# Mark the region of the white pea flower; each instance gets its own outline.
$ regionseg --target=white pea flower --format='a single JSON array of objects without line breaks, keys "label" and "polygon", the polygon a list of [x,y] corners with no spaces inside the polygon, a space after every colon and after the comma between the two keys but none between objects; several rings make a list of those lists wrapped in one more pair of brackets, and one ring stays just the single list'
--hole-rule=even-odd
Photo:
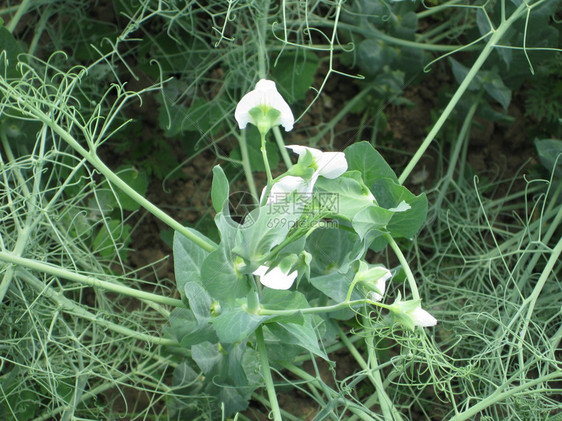
[{"label": "white pea flower", "polygon": [[246,128],[247,124],[251,123],[257,127],[264,135],[271,127],[282,125],[286,131],[292,130],[294,123],[294,117],[289,106],[277,89],[274,81],[262,79],[256,83],[255,89],[244,95],[237,105],[235,112],[235,117],[238,123],[240,130]]},{"label": "white pea flower", "polygon": [[429,327],[437,325],[437,319],[428,312],[421,308],[421,300],[415,300],[401,301],[399,296],[395,302],[390,306],[388,307],[393,313],[397,320],[406,327],[413,330],[415,326]]},{"label": "white pea flower", "polygon": [[[290,194],[294,192],[298,194],[305,194],[312,190],[307,182],[301,177],[287,175],[272,185],[266,204],[270,204],[282,202],[289,197]],[[263,197],[267,189],[268,188],[264,188],[259,202],[263,202]]]},{"label": "white pea flower", "polygon": [[279,267],[275,267],[272,269],[265,265],[261,265],[252,273],[260,277],[260,282],[265,286],[273,289],[282,290],[286,290],[290,288],[294,282],[298,274],[297,271],[290,272],[290,268],[286,273]]},{"label": "white pea flower", "polygon": [[437,323],[437,319],[428,312],[420,307],[416,307],[414,310],[409,313],[410,316],[414,322],[415,325],[425,327],[435,326]]},{"label": "white pea flower", "polygon": [[312,167],[315,169],[311,179],[311,185],[313,186],[320,175],[330,179],[334,179],[340,176],[348,169],[348,165],[345,156],[344,152],[323,152],[320,150],[314,148],[298,145],[288,145],[287,148],[298,154],[301,159],[309,152],[312,157]]}]

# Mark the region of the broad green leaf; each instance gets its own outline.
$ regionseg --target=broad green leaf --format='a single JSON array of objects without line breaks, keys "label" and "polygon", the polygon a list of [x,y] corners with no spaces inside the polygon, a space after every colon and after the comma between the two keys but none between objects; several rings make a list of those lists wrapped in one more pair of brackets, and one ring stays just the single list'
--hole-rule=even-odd
[{"label": "broad green leaf", "polygon": [[[451,69],[457,83],[460,85],[468,74],[469,68],[463,65],[453,58],[449,57],[449,60],[451,64]],[[470,83],[467,90],[478,91],[482,86],[480,80],[476,76]]]},{"label": "broad green leaf", "polygon": [[193,360],[194,360],[203,373],[208,374],[214,367],[218,365],[223,357],[219,351],[218,344],[214,344],[209,342],[202,342],[202,343],[191,346],[191,352]]},{"label": "broad green leaf", "polygon": [[[333,300],[338,303],[345,301],[348,292],[355,275],[355,270],[350,268],[347,272],[340,270],[335,270],[325,275],[315,276],[310,278],[310,282],[314,287]],[[354,290],[351,297],[352,300],[360,299],[362,298],[358,292]]]},{"label": "broad green leaf", "polygon": [[505,85],[501,77],[495,72],[489,71],[485,71],[479,73],[478,77],[482,84],[486,92],[501,105],[506,112],[511,100],[511,90],[507,87]]},{"label": "broad green leaf", "polygon": [[371,206],[374,202],[369,190],[364,183],[362,179],[359,171],[348,171],[343,175],[335,179],[319,178],[315,186],[318,193],[334,195],[336,199],[332,207],[334,215],[339,215],[351,221],[357,212],[366,207]]},{"label": "broad green leaf", "polygon": [[165,327],[164,330],[167,334],[174,338],[179,342],[187,335],[192,332],[196,330],[198,324],[193,314],[189,309],[183,308],[176,308],[171,311],[169,318],[169,326]]},{"label": "broad green leaf", "polygon": [[[143,196],[145,196],[148,188],[148,179],[145,172],[133,168],[121,169],[117,174],[118,176],[138,193]],[[116,189],[118,196],[119,204],[120,202],[122,208],[126,210],[133,211],[139,209],[140,205],[126,194],[120,190]]]},{"label": "broad green leaf", "polygon": [[273,206],[266,205],[262,207],[255,209],[247,216],[244,223],[240,227],[233,252],[251,262],[261,259],[269,253],[273,247],[281,243],[286,237],[290,229],[301,215],[294,213],[287,206],[287,212],[282,214],[278,214]]},{"label": "broad green leaf", "polygon": [[224,118],[225,112],[223,109],[224,103],[218,100],[209,101],[204,99],[197,99],[188,107],[178,104],[169,104],[160,106],[159,120],[159,124],[167,137],[175,137],[186,131],[196,132],[200,134],[208,132],[214,132],[218,130],[218,123]]},{"label": "broad green leaf", "polygon": [[225,174],[220,165],[216,165],[213,169],[213,176],[211,192],[212,203],[214,208],[216,212],[221,212],[223,209],[228,199],[229,193],[229,183],[227,178]]},{"label": "broad green leaf", "polygon": [[313,84],[319,61],[318,57],[313,53],[304,49],[297,52],[285,52],[275,60],[272,72],[272,77],[277,83],[278,89],[288,102],[291,103],[304,100],[307,92]]},{"label": "broad green leaf", "polygon": [[306,298],[301,292],[286,290],[277,290],[266,288],[261,297],[261,305],[265,308],[272,310],[300,309],[309,307],[309,303],[307,302]]},{"label": "broad green leaf", "polygon": [[[113,189],[108,188],[107,184],[103,183],[104,189],[97,194],[98,200],[106,211],[109,211],[115,208],[120,207],[126,210],[134,211],[140,208],[139,204],[129,196],[117,187],[113,187]],[[148,178],[145,172],[130,167],[128,168],[121,168],[116,173],[117,176],[139,194],[145,197],[148,186]]]},{"label": "broad green leaf", "polygon": [[213,298],[221,300],[231,301],[236,298],[241,297],[246,295],[250,288],[246,277],[237,273],[232,260],[232,254],[230,250],[226,250],[222,243],[219,248],[208,255],[203,262],[201,268],[201,277],[203,285]]},{"label": "broad green leaf", "polygon": [[361,173],[364,183],[370,188],[377,179],[384,178],[390,178],[397,182],[398,180],[394,172],[384,159],[373,147],[369,142],[363,141],[361,142],[352,144],[344,150],[345,155],[348,163],[349,170],[355,170]]},{"label": "broad green leaf", "polygon": [[176,367],[173,373],[172,380],[172,385],[177,388],[187,387],[195,384],[199,377],[199,373],[195,372],[188,362],[182,362]]},{"label": "broad green leaf", "polygon": [[170,325],[164,328],[164,332],[178,341],[182,347],[186,348],[199,343],[206,341],[213,343],[217,343],[218,339],[211,325],[207,323],[201,324],[196,318],[190,309],[182,308],[177,308],[171,311],[169,321]]},{"label": "broad green leaf", "polygon": [[363,252],[363,245],[357,234],[350,230],[338,229],[320,229],[315,231],[307,238],[306,249],[312,256],[310,266],[311,276],[315,276],[326,275],[338,270],[345,272],[349,271],[349,264],[359,258]]},{"label": "broad green leaf", "polygon": [[554,139],[535,139],[535,146],[537,150],[541,164],[550,172],[554,171],[554,176],[558,178],[562,177],[562,140]]},{"label": "broad green leaf", "polygon": [[327,356],[320,348],[318,344],[318,339],[315,331],[310,323],[301,324],[289,323],[271,323],[266,325],[271,333],[283,343],[297,345],[316,355],[328,360]]},{"label": "broad green leaf", "polygon": [[[173,242],[174,268],[175,276],[178,290],[183,294],[185,286],[188,282],[201,282],[201,267],[205,258],[208,256],[209,252],[205,250],[180,233],[175,232]],[[186,228],[188,231],[212,244],[214,243],[196,230],[190,228]]]},{"label": "broad green leaf", "polygon": [[227,385],[221,388],[220,391],[219,398],[220,402],[224,404],[224,411],[227,416],[231,416],[233,414],[244,410],[248,407],[251,393],[256,387],[248,388],[243,388],[236,384],[231,385]]},{"label": "broad green leaf", "polygon": [[23,52],[23,50],[18,42],[6,28],[0,26],[0,74],[4,75],[5,74],[7,78],[12,78],[17,77],[18,73],[16,69],[16,65],[18,61],[18,55]]},{"label": "broad green leaf", "polygon": [[[311,307],[303,294],[297,291],[283,290],[276,290],[269,288],[265,288],[261,297],[261,306],[266,309],[271,310],[279,310],[302,309]],[[288,316],[279,316],[272,319],[278,322],[282,321],[287,322],[302,324],[304,320],[300,313],[295,313],[294,315]]]},{"label": "broad green leaf", "polygon": [[199,282],[193,281],[185,283],[184,288],[185,296],[189,304],[189,306],[195,317],[200,325],[207,323],[211,316],[211,312],[210,310],[212,302],[211,298]]},{"label": "broad green leaf", "polygon": [[357,51],[357,61],[362,71],[371,76],[375,75],[382,70],[386,66],[391,66],[398,56],[398,50],[395,46],[390,45],[379,39],[372,38],[368,38],[359,43]]},{"label": "broad green leaf", "polygon": [[353,219],[352,224],[353,227],[361,239],[366,238],[369,234],[371,235],[375,234],[374,231],[385,229],[393,217],[394,212],[388,210],[376,205],[371,205],[358,212]]},{"label": "broad green leaf", "polygon": [[239,307],[231,310],[225,310],[222,314],[211,320],[212,323],[221,342],[228,343],[232,343],[240,341],[251,335],[260,324],[272,317],[273,316],[261,316],[248,313]]},{"label": "broad green leaf", "polygon": [[393,237],[397,237],[412,238],[419,230],[425,221],[427,213],[427,209],[428,205],[426,195],[423,193],[418,196],[416,196],[403,186],[396,184],[392,179],[381,179],[376,181],[373,187],[373,192],[380,206],[386,209],[400,208],[402,201],[410,206],[410,210],[393,212],[393,216],[387,225],[387,229]]},{"label": "broad green leaf", "polygon": [[123,224],[120,220],[110,219],[101,227],[98,233],[94,238],[92,244],[94,251],[100,253],[101,256],[108,259],[113,257],[118,251],[122,258],[126,256],[126,248],[131,241],[130,235],[131,227],[127,224]]}]

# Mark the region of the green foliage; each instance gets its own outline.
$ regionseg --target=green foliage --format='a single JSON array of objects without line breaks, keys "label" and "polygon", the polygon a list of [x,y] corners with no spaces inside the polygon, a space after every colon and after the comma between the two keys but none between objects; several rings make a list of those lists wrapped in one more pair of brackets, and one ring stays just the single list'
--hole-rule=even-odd
[{"label": "green foliage", "polygon": [[313,53],[306,50],[295,52],[284,53],[274,61],[274,66],[272,70],[272,79],[276,81],[279,86],[279,91],[286,99],[291,104],[305,99],[306,94],[313,85],[315,75],[318,69],[319,63],[318,57]]},{"label": "green foliage", "polygon": [[[349,294],[351,299],[360,301],[365,298],[352,284],[359,262],[365,255],[373,239],[382,235],[412,238],[423,224],[427,211],[426,195],[415,196],[404,187],[396,183],[396,176],[382,157],[369,143],[363,143],[351,146],[346,152],[351,170],[334,179],[319,178],[314,189],[319,195],[330,194],[337,198],[336,202],[317,209],[314,200],[299,211],[288,203],[277,209],[275,204],[263,205],[251,211],[242,224],[233,221],[228,214],[222,213],[229,193],[228,180],[220,166],[214,167],[211,194],[214,208],[218,212],[215,221],[221,236],[221,242],[214,251],[208,253],[177,232],[174,243],[175,267],[178,288],[187,301],[189,310],[181,309],[171,322],[170,332],[185,346],[191,346],[192,356],[196,352],[194,348],[202,344],[200,338],[210,341],[209,323],[217,337],[212,346],[226,347],[234,343],[242,349],[252,349],[250,339],[257,328],[263,325],[276,342],[296,346],[323,358],[329,359],[319,344],[318,325],[324,321],[310,314],[299,315],[297,311],[304,311],[313,302],[345,303]],[[255,286],[250,286],[254,281],[250,276],[259,265],[278,261],[289,253],[309,256],[302,261],[307,280],[300,283],[298,292],[270,291],[267,287],[258,301],[258,309],[252,302]],[[325,217],[349,221],[333,229],[316,229],[314,223]],[[272,360],[288,361],[272,350]],[[222,387],[214,391],[217,399],[224,399]],[[380,163],[375,170],[367,166],[367,162]],[[334,312],[333,316],[340,319],[345,316],[340,312]],[[303,232],[308,232],[306,241],[300,241]],[[273,313],[260,313],[260,306]],[[185,323],[178,323],[177,318],[180,314]],[[364,216],[356,223],[356,217],[360,214]],[[283,308],[277,318],[275,310]],[[363,174],[371,187],[366,186]],[[345,310],[345,305],[334,310]],[[286,358],[295,357],[291,352]],[[228,401],[221,401],[228,408]],[[255,389],[260,384],[251,384]]]},{"label": "green foliage", "polygon": [[527,93],[527,97],[525,101],[525,111],[526,115],[531,116],[537,120],[556,124],[562,113],[562,83],[559,79],[562,69],[562,59],[559,54],[555,54],[544,61],[537,66],[536,71]]}]

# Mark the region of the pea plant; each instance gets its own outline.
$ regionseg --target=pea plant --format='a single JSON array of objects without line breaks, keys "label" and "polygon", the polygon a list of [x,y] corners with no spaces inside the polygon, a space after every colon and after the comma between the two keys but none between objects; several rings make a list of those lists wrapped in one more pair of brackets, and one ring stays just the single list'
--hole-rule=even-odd
[{"label": "pea plant", "polygon": [[[390,329],[396,324],[413,331],[416,326],[434,326],[438,321],[422,308],[414,277],[407,271],[408,282],[413,292],[413,299],[385,296],[386,283],[394,274],[382,264],[369,264],[364,258],[371,247],[383,248],[390,244],[393,249],[399,250],[396,240],[414,236],[424,221],[428,203],[424,195],[416,196],[398,183],[396,175],[376,150],[366,142],[352,145],[343,152],[326,152],[300,145],[286,146],[299,155],[298,162],[273,180],[267,161],[267,136],[271,128],[280,124],[287,130],[291,130],[294,122],[292,112],[271,81],[261,80],[239,101],[235,115],[241,129],[250,123],[257,127],[261,136],[261,146],[268,182],[256,204],[239,224],[228,213],[229,182],[220,166],[213,168],[212,202],[216,213],[215,222],[220,234],[220,244],[215,244],[197,231],[189,231],[189,237],[176,231],[174,246],[176,281],[188,308],[173,311],[171,332],[182,346],[191,347],[193,360],[205,376],[198,379],[198,371],[187,361],[181,366],[183,382],[191,387],[215,388],[228,414],[244,408],[251,392],[261,384],[252,377],[255,361],[259,360],[274,419],[282,419],[270,371],[270,359],[290,364],[301,348],[328,361],[325,349],[319,345],[320,332],[332,330],[325,327],[336,314],[347,319],[357,313],[376,320]],[[401,263],[407,268],[407,262],[399,252]]]}]

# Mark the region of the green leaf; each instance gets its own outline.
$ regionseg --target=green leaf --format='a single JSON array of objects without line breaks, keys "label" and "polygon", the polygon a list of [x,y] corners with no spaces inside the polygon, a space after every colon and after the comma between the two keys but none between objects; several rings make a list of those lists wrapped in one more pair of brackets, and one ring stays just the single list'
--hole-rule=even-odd
[{"label": "green leaf", "polygon": [[0,52],[0,74],[4,74],[4,69],[6,69],[6,78],[15,78],[18,74],[16,67],[18,60],[18,54],[22,53],[23,51],[18,42],[6,28],[0,26],[0,46],[2,46]]},{"label": "green leaf", "polygon": [[[145,172],[132,168],[127,168],[118,172],[119,178],[120,178],[142,196],[145,196],[148,188],[148,178]],[[120,190],[116,189],[119,201],[122,208],[131,211],[139,209],[140,205],[126,194]]]},{"label": "green leaf", "polygon": [[334,214],[341,216],[351,221],[357,212],[369,206],[373,205],[374,202],[369,190],[364,183],[362,179],[359,171],[348,171],[341,176],[335,179],[319,178],[314,188],[321,193],[333,195],[338,199],[334,205]]},{"label": "green leaf", "polygon": [[562,177],[562,140],[554,139],[535,139],[534,143],[538,153],[541,164],[550,172],[554,172],[554,176],[558,178]]},{"label": "green leaf", "polygon": [[222,314],[211,320],[212,323],[221,342],[228,343],[234,343],[244,339],[254,332],[259,325],[273,316],[261,316],[249,313],[238,307],[231,310],[224,311]]},{"label": "green leaf", "polygon": [[189,306],[195,317],[200,325],[206,324],[211,317],[211,312],[210,310],[212,302],[211,298],[199,282],[192,281],[185,283],[184,288],[185,296],[189,303]]},{"label": "green leaf", "polygon": [[363,245],[357,234],[350,230],[336,229],[320,229],[315,231],[307,238],[306,247],[307,250],[312,256],[310,267],[311,276],[326,275],[338,270],[345,272],[349,271],[349,264],[359,258],[362,254],[364,250]]},{"label": "green leaf", "polygon": [[[273,310],[279,310],[302,309],[310,307],[310,306],[306,298],[301,292],[286,290],[276,290],[269,288],[265,288],[261,297],[261,304],[264,309]],[[278,316],[273,319],[278,322],[282,321],[287,322],[302,324],[304,320],[302,315],[299,312],[291,316]]]},{"label": "green leaf", "polygon": [[284,96],[288,103],[304,100],[307,92],[314,83],[314,77],[318,68],[319,60],[315,54],[306,50],[301,50],[295,53],[289,52],[283,53],[275,62],[272,72],[272,77],[277,83],[279,92]]},{"label": "green leaf", "polygon": [[371,205],[358,212],[353,219],[352,224],[353,228],[359,235],[360,239],[364,239],[369,235],[377,235],[373,231],[381,230],[387,227],[388,224],[394,216],[394,212],[375,205]]},{"label": "green leaf", "polygon": [[303,324],[287,323],[271,323],[266,325],[269,331],[283,343],[288,344],[297,345],[318,356],[328,361],[328,357],[320,348],[318,344],[318,340],[315,329],[312,326],[310,322],[310,317],[306,317],[308,323]]},{"label": "green leaf", "polygon": [[[325,275],[315,276],[310,278],[310,283],[318,290],[333,300],[338,303],[345,301],[348,292],[355,275],[355,270],[350,268],[346,271],[339,269],[333,271]],[[361,295],[355,290],[353,290],[351,298],[352,300],[361,299]]]},{"label": "green leaf", "polygon": [[278,215],[271,206],[263,206],[252,211],[246,218],[244,224],[240,227],[233,252],[251,262],[254,262],[261,259],[271,251],[273,247],[282,242],[286,237],[290,229],[299,217],[299,214],[291,213],[288,208],[286,214]]},{"label": "green leaf", "polygon": [[220,363],[223,357],[220,352],[217,344],[213,344],[209,342],[202,342],[202,343],[191,346],[191,351],[192,357],[195,362],[204,374],[208,374],[212,369]]},{"label": "green leaf", "polygon": [[[507,109],[511,100],[511,93],[510,89],[506,87],[502,79],[496,71],[480,71],[471,82],[468,89],[476,91],[484,88],[487,94],[500,103],[505,111]],[[452,58],[449,58],[452,66],[452,71],[459,85],[465,79],[470,69],[463,65]]]},{"label": "green leaf", "polygon": [[211,195],[213,206],[216,212],[221,212],[224,207],[229,195],[229,183],[227,178],[225,174],[220,165],[216,165],[213,169],[213,178],[212,182]]},{"label": "green leaf", "polygon": [[92,244],[95,251],[99,253],[103,257],[107,259],[113,258],[118,251],[123,259],[126,255],[125,249],[131,241],[130,235],[131,227],[127,224],[123,224],[120,220],[110,219],[101,228],[98,233],[94,238]]},{"label": "green leaf", "polygon": [[196,132],[200,134],[210,132],[214,133],[219,129],[218,124],[225,116],[224,102],[217,100],[210,101],[199,98],[194,100],[190,106],[186,107],[180,104],[169,104],[161,106],[158,120],[160,126],[164,131],[166,137],[176,137],[187,131]]},{"label": "green leaf", "polygon": [[350,145],[344,150],[349,170],[355,170],[361,173],[364,183],[370,188],[377,179],[384,178],[390,178],[397,182],[398,182],[397,176],[381,155],[377,152],[369,142],[364,141]]},{"label": "green leaf", "polygon": [[[113,190],[107,188],[98,193],[99,201],[103,203],[108,210],[120,207],[123,209],[131,211],[137,210],[141,207],[138,203],[117,187],[113,187]],[[115,174],[138,193],[143,196],[145,196],[148,188],[148,178],[145,173],[131,167],[118,169]],[[107,186],[105,182],[103,186]]]},{"label": "green leaf", "polygon": [[232,254],[231,250],[227,250],[223,243],[218,249],[210,253],[205,259],[201,267],[201,276],[203,285],[213,298],[220,300],[231,301],[236,298],[241,297],[246,295],[250,288],[246,276],[238,274],[234,267]]},{"label": "green leaf", "polygon": [[[185,286],[188,282],[201,282],[201,267],[209,252],[178,232],[174,233],[173,245],[174,267],[175,276],[178,290],[183,294]],[[190,232],[199,237],[212,244],[214,243],[196,230],[189,228],[185,228]]]},{"label": "green leaf", "polygon": [[478,77],[482,83],[485,90],[490,96],[501,104],[504,110],[506,112],[511,100],[511,90],[506,87],[501,77],[495,72],[489,71],[479,72]]},{"label": "green leaf", "polygon": [[382,70],[386,66],[391,66],[397,57],[398,49],[378,39],[372,38],[368,38],[359,43],[357,54],[357,62],[362,71],[371,76],[375,75]]},{"label": "green leaf", "polygon": [[425,221],[427,214],[427,210],[428,204],[426,195],[423,193],[418,196],[416,196],[403,186],[396,184],[392,179],[381,179],[376,181],[373,187],[373,192],[380,206],[386,209],[399,208],[403,200],[411,209],[404,211],[395,211],[390,221],[387,225],[387,229],[393,237],[397,237],[412,238],[419,230]]},{"label": "green leaf", "polygon": [[213,343],[217,343],[218,339],[213,327],[207,323],[200,323],[196,318],[190,309],[182,308],[177,308],[171,311],[169,320],[170,326],[163,328],[166,334],[174,338],[185,348],[206,341]]}]

